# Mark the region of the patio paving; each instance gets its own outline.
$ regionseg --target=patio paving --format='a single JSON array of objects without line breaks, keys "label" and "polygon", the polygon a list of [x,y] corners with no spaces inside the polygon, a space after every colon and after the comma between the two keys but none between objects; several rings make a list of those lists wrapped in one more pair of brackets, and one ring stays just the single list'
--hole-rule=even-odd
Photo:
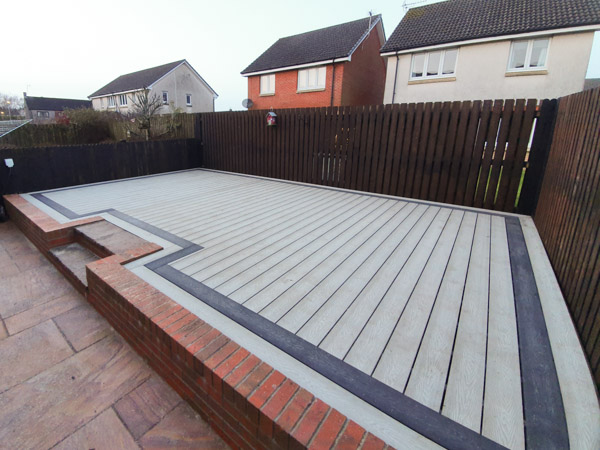
[{"label": "patio paving", "polygon": [[206,170],[194,170],[31,194],[24,197],[61,222],[97,214],[165,247],[164,251],[127,266],[130,270],[303,386],[390,444],[403,447],[435,448],[458,436],[476,440],[482,448],[543,448],[547,445],[595,448],[600,441],[598,404],[590,374],[559,289],[533,223],[529,217]]},{"label": "patio paving", "polygon": [[22,234],[11,222],[0,223],[0,351],[0,448],[94,448],[98,449],[159,448],[227,448],[222,440],[129,346]]}]

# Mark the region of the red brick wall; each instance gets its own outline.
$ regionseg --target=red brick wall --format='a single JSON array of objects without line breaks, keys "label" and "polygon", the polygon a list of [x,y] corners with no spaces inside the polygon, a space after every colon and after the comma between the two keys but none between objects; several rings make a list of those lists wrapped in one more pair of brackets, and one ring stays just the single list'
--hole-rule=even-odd
[{"label": "red brick wall", "polygon": [[380,56],[379,50],[383,44],[379,37],[377,30],[380,26],[379,24],[353,53],[350,61],[345,64],[342,91],[341,104],[345,106],[375,104],[382,104],[384,94],[386,70],[386,64],[385,59]]},{"label": "red brick wall", "polygon": [[[333,64],[326,65],[326,86],[324,91],[297,93],[298,69],[275,73],[275,95],[267,96],[260,96],[260,75],[248,77],[248,97],[253,101],[254,105],[252,109],[289,108],[319,107],[331,105],[331,94],[333,74]],[[339,106],[341,103],[342,91],[342,81],[344,73],[344,63],[335,63],[334,106]]]}]

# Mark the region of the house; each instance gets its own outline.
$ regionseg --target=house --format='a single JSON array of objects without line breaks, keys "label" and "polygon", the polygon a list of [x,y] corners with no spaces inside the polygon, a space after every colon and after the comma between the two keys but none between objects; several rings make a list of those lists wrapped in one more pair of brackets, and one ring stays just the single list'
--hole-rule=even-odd
[{"label": "house", "polygon": [[63,115],[64,109],[69,109],[92,108],[92,103],[88,100],[69,99],[59,98],[37,97],[27,96],[25,91],[23,94],[24,98],[25,117],[32,120],[33,124],[47,124],[56,123]]},{"label": "house", "polygon": [[385,78],[385,62],[379,55],[379,50],[385,41],[384,30],[380,14],[362,19],[280,39],[240,73],[248,79],[248,97],[252,102],[251,109],[287,108],[374,104],[382,102]]},{"label": "house", "polygon": [[134,95],[148,89],[150,97],[156,96],[161,99],[164,106],[160,108],[159,113],[165,114],[177,109],[186,113],[209,112],[214,111],[214,102],[218,95],[185,59],[120,76],[89,96],[95,110],[102,110],[115,111],[126,114],[132,111]]},{"label": "house", "polygon": [[409,10],[381,50],[381,55],[387,59],[387,68],[384,103],[444,101],[505,98],[554,98],[582,91],[590,57],[594,32],[600,28],[600,0],[451,0],[444,2],[418,7]]}]

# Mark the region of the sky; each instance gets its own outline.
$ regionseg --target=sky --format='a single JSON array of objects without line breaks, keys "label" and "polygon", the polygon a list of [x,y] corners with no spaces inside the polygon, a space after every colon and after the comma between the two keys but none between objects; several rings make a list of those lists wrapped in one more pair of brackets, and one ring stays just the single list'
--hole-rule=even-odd
[{"label": "sky", "polygon": [[[385,33],[388,38],[404,15],[403,0],[305,0],[301,2],[224,0],[211,1],[201,0],[105,0],[101,1],[77,0],[2,0],[0,30],[4,42],[0,58],[0,93],[19,95],[26,91],[28,95],[83,99],[120,75],[182,59],[186,59],[219,95],[215,105],[218,111],[243,109],[241,103],[247,96],[247,80],[239,73],[279,38],[367,17],[369,13],[382,14]],[[596,33],[587,77],[600,79],[600,33]],[[424,4],[436,1],[407,0],[407,4]]]}]

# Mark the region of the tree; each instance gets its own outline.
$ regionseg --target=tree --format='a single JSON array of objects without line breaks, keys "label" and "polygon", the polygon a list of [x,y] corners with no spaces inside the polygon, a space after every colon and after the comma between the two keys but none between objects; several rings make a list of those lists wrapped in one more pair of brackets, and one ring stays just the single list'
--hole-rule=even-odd
[{"label": "tree", "polygon": [[150,136],[151,124],[151,120],[158,112],[163,105],[162,99],[156,94],[150,95],[148,88],[141,91],[136,93],[135,94],[132,99],[132,115],[134,120],[138,122],[138,128],[144,132],[146,140],[148,140]]},{"label": "tree", "polygon": [[24,107],[23,98],[19,97],[15,95],[0,93],[0,112],[2,112],[1,116],[6,118],[11,116],[15,117],[19,116],[21,111]]}]

